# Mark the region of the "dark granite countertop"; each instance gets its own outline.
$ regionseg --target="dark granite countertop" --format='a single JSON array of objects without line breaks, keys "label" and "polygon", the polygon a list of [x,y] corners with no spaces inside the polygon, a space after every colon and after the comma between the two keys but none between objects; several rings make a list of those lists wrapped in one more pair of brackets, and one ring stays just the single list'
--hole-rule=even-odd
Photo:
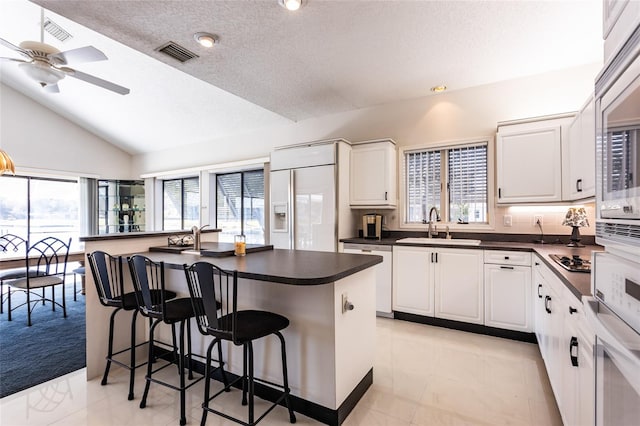
[{"label": "dark granite countertop", "polygon": [[538,254],[543,261],[579,300],[583,296],[591,296],[591,290],[590,273],[572,272],[566,270],[559,265],[548,256],[551,254],[558,254],[570,257],[575,254],[579,255],[583,258],[590,259],[592,251],[604,251],[603,247],[596,245],[586,245],[585,247],[575,248],[568,247],[564,244],[543,244],[527,242],[511,241],[482,241],[480,245],[474,246],[447,244],[447,239],[442,239],[442,243],[425,245],[423,244],[417,244],[397,243],[398,238],[393,237],[389,237],[379,240],[360,238],[355,238],[341,239],[340,241],[346,243],[365,244],[388,245],[418,246],[425,247],[440,247],[466,249],[495,250],[524,251]]},{"label": "dark granite countertop", "polygon": [[166,266],[175,269],[181,269],[184,264],[191,264],[198,261],[210,262],[225,270],[237,270],[240,278],[259,280],[294,285],[318,285],[330,283],[346,277],[382,262],[382,256],[311,251],[274,249],[265,251],[250,253],[243,257],[229,256],[231,257],[214,258],[185,253],[179,254],[174,253],[152,252],[140,253],[156,261],[164,261]]}]

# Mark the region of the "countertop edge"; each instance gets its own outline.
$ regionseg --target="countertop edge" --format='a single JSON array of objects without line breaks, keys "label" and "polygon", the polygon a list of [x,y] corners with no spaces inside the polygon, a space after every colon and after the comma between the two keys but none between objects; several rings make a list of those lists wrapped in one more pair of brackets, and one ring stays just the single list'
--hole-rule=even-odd
[{"label": "countertop edge", "polygon": [[[180,230],[176,231],[159,231],[139,232],[119,233],[96,235],[84,236],[79,239],[81,242],[94,241],[103,241],[134,238],[144,238],[160,236],[183,235],[191,234],[192,230]],[[221,229],[205,229],[200,232],[203,233],[208,233],[221,232]]]}]

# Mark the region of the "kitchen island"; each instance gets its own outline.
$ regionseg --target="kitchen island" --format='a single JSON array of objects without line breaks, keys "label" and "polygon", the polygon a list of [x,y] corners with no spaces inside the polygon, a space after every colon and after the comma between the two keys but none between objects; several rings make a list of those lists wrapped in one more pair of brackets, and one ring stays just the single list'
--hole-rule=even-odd
[{"label": "kitchen island", "polygon": [[[182,265],[206,260],[226,270],[237,270],[239,278],[239,307],[268,310],[286,316],[290,321],[289,327],[282,332],[286,339],[289,382],[295,410],[327,424],[337,425],[343,421],[372,382],[375,346],[375,274],[373,266],[382,261],[380,256],[305,251],[271,250],[250,253],[243,257],[229,257],[215,258],[186,253],[149,252],[149,247],[162,245],[166,238],[151,237],[140,239],[85,239],[85,251],[103,250],[115,255],[143,254],[156,261],[164,261],[166,266],[167,287],[177,292],[179,297],[189,297]],[[106,349],[109,310],[100,305],[92,278],[87,273],[87,375],[89,380],[102,374]],[[257,376],[275,382],[281,381],[281,372],[278,341],[269,337],[255,343],[256,359],[255,371]],[[224,344],[224,358],[231,373],[240,374],[242,367],[242,354],[240,348]],[[117,324],[118,348],[127,346],[130,316],[122,315]],[[193,352],[204,354],[209,340],[202,337],[194,326],[192,330]],[[139,340],[145,339],[147,322],[139,321]],[[168,327],[164,327],[160,338],[170,342]],[[343,310],[345,299],[355,306],[353,310]],[[137,383],[136,394],[140,394],[142,383]]]}]

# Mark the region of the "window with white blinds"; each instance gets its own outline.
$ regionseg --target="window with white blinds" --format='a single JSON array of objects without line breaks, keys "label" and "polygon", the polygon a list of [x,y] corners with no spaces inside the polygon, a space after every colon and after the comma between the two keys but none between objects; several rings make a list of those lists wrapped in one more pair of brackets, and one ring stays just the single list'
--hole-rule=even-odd
[{"label": "window with white blinds", "polygon": [[406,151],[405,156],[405,223],[424,223],[429,220],[428,213],[432,207],[436,207],[443,221],[463,223],[488,223],[488,150],[486,141],[477,144],[427,149],[418,151]]},{"label": "window with white blinds", "polygon": [[216,175],[216,227],[220,229],[219,242],[233,242],[234,236],[240,234],[245,235],[247,243],[258,244],[264,244],[265,240],[264,205],[264,170],[247,171]]},{"label": "window with white blinds", "polygon": [[633,147],[637,146],[638,132],[637,128],[629,130],[618,130],[608,133],[608,158],[604,163],[608,170],[605,170],[604,176],[608,177],[607,188],[607,192],[620,191],[635,187],[634,178],[635,161]]},{"label": "window with white blinds", "polygon": [[165,180],[163,182],[163,230],[178,230],[189,229],[193,226],[199,226],[200,197],[199,188],[199,177],[192,178]]}]

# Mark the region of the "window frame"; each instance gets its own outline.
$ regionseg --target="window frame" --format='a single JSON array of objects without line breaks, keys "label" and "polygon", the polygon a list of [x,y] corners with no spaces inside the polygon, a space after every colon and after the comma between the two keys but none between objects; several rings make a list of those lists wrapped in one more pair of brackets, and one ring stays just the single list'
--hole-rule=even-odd
[{"label": "window frame", "polygon": [[[198,180],[198,193],[200,200],[198,204],[198,224],[201,220],[201,213],[202,183],[199,174],[194,176],[188,176],[171,178],[161,179],[160,192],[160,204],[161,208],[160,223],[162,231],[181,231],[185,230],[185,202],[184,181],[196,179]],[[165,183],[169,181],[180,181],[181,202],[180,217],[180,229],[171,229],[169,230],[165,229],[165,210],[164,205]]]},{"label": "window frame", "polygon": [[406,176],[407,172],[406,154],[413,152],[426,151],[441,151],[441,158],[447,158],[442,151],[452,149],[486,144],[487,148],[487,223],[479,223],[460,224],[456,222],[448,222],[449,208],[449,195],[445,185],[448,183],[449,164],[448,159],[442,163],[441,170],[441,206],[445,206],[444,211],[439,211],[442,221],[437,224],[444,232],[444,226],[449,226],[450,231],[490,231],[495,229],[495,138],[491,136],[482,136],[461,140],[441,141],[433,143],[399,147],[398,168],[400,172],[399,188],[400,192],[399,217],[398,225],[400,229],[426,231],[427,224],[406,222],[408,205],[407,200]]}]

